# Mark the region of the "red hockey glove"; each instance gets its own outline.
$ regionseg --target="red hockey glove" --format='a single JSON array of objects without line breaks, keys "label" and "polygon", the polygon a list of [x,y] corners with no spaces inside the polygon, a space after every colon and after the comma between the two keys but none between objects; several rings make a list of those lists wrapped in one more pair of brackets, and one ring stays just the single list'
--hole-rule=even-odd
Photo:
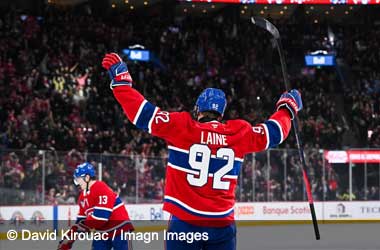
[{"label": "red hockey glove", "polygon": [[71,249],[74,242],[74,241],[61,240],[58,246],[57,250],[69,250]]},{"label": "red hockey glove", "polygon": [[90,231],[90,227],[89,229],[87,226],[80,222],[81,223],[75,224],[70,228],[70,232],[67,234],[68,238],[68,239],[66,238],[60,241],[58,246],[57,250],[69,250],[71,249],[74,242],[75,242],[75,238],[74,234],[77,232],[86,232]]},{"label": "red hockey glove", "polygon": [[128,69],[126,63],[122,61],[121,57],[117,54],[115,53],[110,53],[105,55],[102,62],[102,66],[107,70],[109,74],[111,79],[111,83],[110,85],[111,89],[118,86],[127,85],[131,86],[133,81],[128,71]]},{"label": "red hockey glove", "polygon": [[67,250],[71,249],[73,244],[75,241],[74,237],[74,233],[77,232],[77,228],[74,224],[74,226],[72,226],[69,233],[68,232],[68,237],[69,239],[66,238],[61,240],[58,245],[57,250]]}]

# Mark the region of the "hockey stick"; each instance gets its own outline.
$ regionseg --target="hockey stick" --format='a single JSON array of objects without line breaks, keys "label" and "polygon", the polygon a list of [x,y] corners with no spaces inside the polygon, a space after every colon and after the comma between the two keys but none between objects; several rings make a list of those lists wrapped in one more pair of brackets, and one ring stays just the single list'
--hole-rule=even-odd
[{"label": "hockey stick", "polygon": [[[310,184],[308,176],[307,168],[304,155],[304,151],[301,139],[299,133],[298,119],[296,118],[292,120],[292,124],[294,128],[296,140],[298,148],[299,155],[301,160],[303,176],[304,181],[312,218],[316,240],[320,240],[320,236],[318,224],[315,211],[313,197],[312,197]],[[280,34],[277,28],[271,23],[267,20],[263,18],[259,17],[252,17],[251,20],[252,23],[266,30],[271,33],[274,39],[280,58],[281,67],[286,91],[290,90],[290,86],[288,76],[281,40]]]}]

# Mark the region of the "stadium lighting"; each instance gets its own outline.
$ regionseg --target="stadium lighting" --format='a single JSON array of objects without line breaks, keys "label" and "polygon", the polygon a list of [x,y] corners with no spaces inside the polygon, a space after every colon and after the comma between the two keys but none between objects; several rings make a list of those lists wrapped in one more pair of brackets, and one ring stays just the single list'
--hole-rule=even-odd
[{"label": "stadium lighting", "polygon": [[324,50],[319,50],[312,52],[309,54],[313,55],[324,54],[328,54],[328,52]]},{"label": "stadium lighting", "polygon": [[135,44],[130,46],[127,48],[132,49],[143,49],[144,51],[145,47],[145,46],[139,44]]},{"label": "stadium lighting", "polygon": [[335,42],[335,35],[330,27],[328,27],[328,39],[331,45],[334,46]]}]

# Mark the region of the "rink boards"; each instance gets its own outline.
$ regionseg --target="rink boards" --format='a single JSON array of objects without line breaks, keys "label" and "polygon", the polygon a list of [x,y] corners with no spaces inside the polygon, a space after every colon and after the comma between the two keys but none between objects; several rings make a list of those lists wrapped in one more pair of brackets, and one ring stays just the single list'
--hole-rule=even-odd
[{"label": "rink boards", "polygon": [[[305,202],[257,202],[253,203],[236,203],[234,211],[236,220],[274,221],[279,220],[283,221],[302,220],[310,220],[310,214],[309,204]],[[60,205],[56,206],[0,206],[0,228],[8,221],[66,221],[75,220],[78,209],[78,205]],[[376,220],[380,218],[380,201],[359,201],[345,202],[315,202],[315,208],[318,220],[324,221],[335,220]],[[132,220],[142,220],[155,221],[166,220],[169,218],[169,214],[162,210],[162,204],[127,204],[126,207]]]}]

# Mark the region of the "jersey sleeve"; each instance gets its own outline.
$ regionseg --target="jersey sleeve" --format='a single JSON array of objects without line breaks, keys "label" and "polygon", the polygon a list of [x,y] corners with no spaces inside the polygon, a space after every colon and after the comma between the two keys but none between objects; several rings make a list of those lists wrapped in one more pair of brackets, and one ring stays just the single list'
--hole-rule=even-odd
[{"label": "jersey sleeve", "polygon": [[98,229],[102,228],[105,223],[107,223],[112,213],[116,198],[116,196],[110,188],[106,185],[102,183],[102,184],[97,186],[90,195],[92,200],[93,200],[92,204],[94,204],[93,210],[82,223],[86,226],[92,229]]},{"label": "jersey sleeve", "polygon": [[273,148],[280,144],[286,139],[289,134],[291,127],[291,120],[290,115],[288,111],[284,109],[280,109],[280,110],[276,112],[265,122],[251,127],[245,131],[245,137],[248,138],[247,151],[250,152],[257,152],[265,150],[269,148]]},{"label": "jersey sleeve", "polygon": [[186,112],[170,112],[164,111],[154,105],[148,101],[136,90],[129,86],[120,86],[113,89],[113,94],[121,106],[128,119],[138,128],[146,131],[155,136],[157,136],[170,142],[177,135],[173,133],[174,129],[179,127],[183,128],[191,116]]},{"label": "jersey sleeve", "polygon": [[77,224],[86,218],[85,212],[83,208],[80,203],[83,201],[83,193],[81,193],[78,199],[79,211],[77,215],[76,221],[76,225]]}]

